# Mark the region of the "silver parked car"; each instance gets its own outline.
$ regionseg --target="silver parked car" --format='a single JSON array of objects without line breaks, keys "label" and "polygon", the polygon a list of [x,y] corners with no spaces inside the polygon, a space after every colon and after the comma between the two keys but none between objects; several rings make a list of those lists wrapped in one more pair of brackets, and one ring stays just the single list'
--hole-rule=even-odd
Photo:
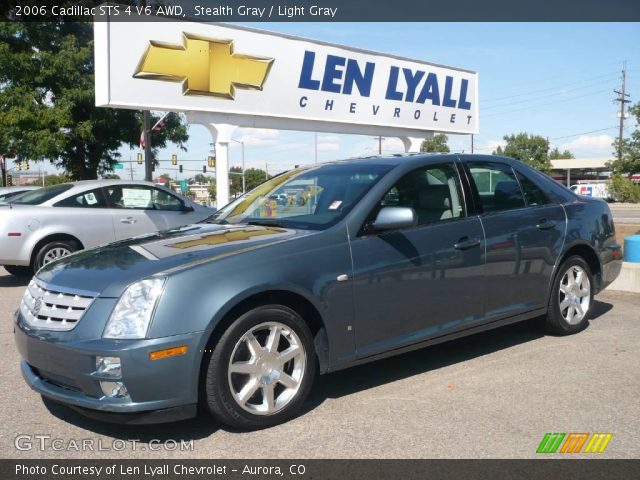
[{"label": "silver parked car", "polygon": [[35,186],[14,186],[10,187],[0,187],[0,203],[5,203],[23,193],[40,188]]},{"label": "silver parked car", "polygon": [[210,216],[214,210],[197,204],[163,187],[148,182],[115,180],[97,180],[55,185],[25,193],[0,205],[0,262],[10,274],[27,275],[36,271],[45,264],[76,251],[115,241],[198,222]]}]

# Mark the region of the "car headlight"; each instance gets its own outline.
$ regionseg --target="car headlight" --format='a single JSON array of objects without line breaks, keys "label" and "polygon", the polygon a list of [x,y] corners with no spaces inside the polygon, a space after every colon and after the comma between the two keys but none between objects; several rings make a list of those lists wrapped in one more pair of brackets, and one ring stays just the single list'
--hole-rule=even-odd
[{"label": "car headlight", "polygon": [[154,277],[131,284],[120,297],[107,323],[103,333],[103,338],[114,339],[142,339],[146,337],[156,305],[162,293],[166,277]]}]

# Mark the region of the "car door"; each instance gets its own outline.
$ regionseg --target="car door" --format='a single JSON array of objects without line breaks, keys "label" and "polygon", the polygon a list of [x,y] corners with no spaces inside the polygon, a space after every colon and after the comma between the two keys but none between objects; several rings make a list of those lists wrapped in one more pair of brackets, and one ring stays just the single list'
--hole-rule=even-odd
[{"label": "car door", "polygon": [[561,251],[566,228],[566,219],[563,207],[553,200],[526,175],[513,169],[509,164],[498,161],[467,161],[466,165],[481,214],[480,218],[485,232],[487,253],[486,278],[487,296],[485,311],[488,320],[494,320],[545,307],[555,263]]},{"label": "car door", "polygon": [[203,220],[207,215],[202,212],[200,208],[187,205],[177,196],[161,188],[153,188],[152,195],[152,202],[154,209],[164,220],[165,228],[174,228]]},{"label": "car door", "polygon": [[53,204],[52,215],[45,222],[46,226],[56,225],[60,232],[72,235],[80,240],[85,248],[89,248],[102,244],[114,241],[116,237],[111,213],[101,188],[97,188],[80,193],[76,193],[64,198]]},{"label": "car door", "polygon": [[451,161],[421,167],[406,174],[386,193],[369,217],[368,222],[372,221],[380,208],[388,205],[410,207],[417,211],[418,225],[413,228],[379,233],[367,231],[366,222],[362,232],[351,242],[354,274],[354,291],[356,334],[356,344],[359,357],[365,357],[383,351],[411,344],[461,328],[471,322],[481,320],[484,296],[483,278],[484,262],[484,242],[481,224],[477,216],[467,217],[457,166]]},{"label": "car door", "polygon": [[116,184],[103,187],[107,199],[111,208],[116,239],[124,239],[166,229],[168,224],[162,211],[155,208],[154,203],[156,189],[149,185],[125,184]]}]

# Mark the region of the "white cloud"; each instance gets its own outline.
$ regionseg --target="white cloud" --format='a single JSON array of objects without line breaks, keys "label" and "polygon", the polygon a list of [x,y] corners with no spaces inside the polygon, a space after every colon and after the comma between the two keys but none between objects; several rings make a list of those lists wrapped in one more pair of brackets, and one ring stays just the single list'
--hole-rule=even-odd
[{"label": "white cloud", "polygon": [[503,148],[507,145],[505,140],[501,139],[499,140],[489,140],[485,142],[478,145],[477,150],[481,153],[491,154],[499,147]]},{"label": "white cloud", "polygon": [[579,158],[582,157],[586,158],[599,157],[607,157],[612,155],[613,150],[612,143],[614,142],[614,138],[609,135],[603,134],[599,135],[583,135],[569,142],[561,144],[558,148],[562,151],[567,150],[571,151],[575,157]]},{"label": "white cloud", "polygon": [[[246,145],[255,145],[259,146],[268,145],[273,145],[278,142],[280,135],[280,131],[269,129],[241,129],[242,135],[237,140],[244,143]],[[231,144],[239,145],[236,141]]]},{"label": "white cloud", "polygon": [[317,148],[319,152],[339,151],[340,150],[340,146],[338,143],[334,142],[320,142],[317,144]]}]

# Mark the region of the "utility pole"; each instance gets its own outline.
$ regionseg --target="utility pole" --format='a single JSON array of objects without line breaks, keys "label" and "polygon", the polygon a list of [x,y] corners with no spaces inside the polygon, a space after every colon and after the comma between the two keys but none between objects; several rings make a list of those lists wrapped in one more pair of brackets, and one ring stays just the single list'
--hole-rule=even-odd
[{"label": "utility pole", "polygon": [[621,91],[615,90],[613,92],[619,95],[614,101],[620,103],[620,117],[619,126],[618,149],[618,160],[621,160],[622,156],[622,147],[623,135],[625,112],[625,104],[632,102],[626,98],[630,96],[626,92],[626,62],[627,61],[623,62],[622,77],[622,84]]},{"label": "utility pole", "polygon": [[147,110],[143,111],[144,125],[144,139],[145,161],[145,181],[152,181],[152,173],[153,169],[152,160],[152,154],[150,138],[150,112]]},{"label": "utility pole", "polygon": [[382,136],[378,136],[379,155],[381,155],[382,151]]},{"label": "utility pole", "polygon": [[474,152],[474,136],[472,133],[471,138],[471,154],[475,153]]}]

